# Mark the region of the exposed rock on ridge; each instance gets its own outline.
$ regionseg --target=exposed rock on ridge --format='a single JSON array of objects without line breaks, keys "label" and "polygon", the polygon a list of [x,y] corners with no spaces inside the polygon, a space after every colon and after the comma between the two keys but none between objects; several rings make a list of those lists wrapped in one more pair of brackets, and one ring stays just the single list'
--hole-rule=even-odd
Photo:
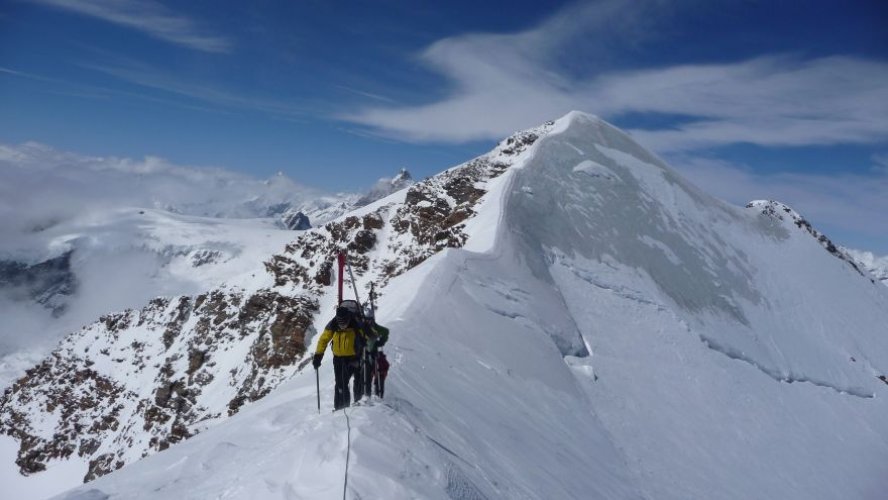
[{"label": "exposed rock on ridge", "polygon": [[788,206],[780,202],[771,200],[754,200],[746,205],[746,208],[760,210],[762,214],[780,221],[784,221],[786,216],[797,227],[806,231],[820,243],[823,248],[836,257],[850,265],[853,269],[863,276],[867,276],[861,269],[857,262],[846,252],[840,247],[834,244],[827,236],[816,229],[803,217],[797,212]]}]

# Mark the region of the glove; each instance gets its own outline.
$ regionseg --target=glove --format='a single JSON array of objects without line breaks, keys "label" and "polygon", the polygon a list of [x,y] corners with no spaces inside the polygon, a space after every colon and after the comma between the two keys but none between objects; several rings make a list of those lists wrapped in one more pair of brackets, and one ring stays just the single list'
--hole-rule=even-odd
[{"label": "glove", "polygon": [[316,353],[313,358],[312,364],[313,366],[316,370],[320,367],[323,354],[321,353]]}]

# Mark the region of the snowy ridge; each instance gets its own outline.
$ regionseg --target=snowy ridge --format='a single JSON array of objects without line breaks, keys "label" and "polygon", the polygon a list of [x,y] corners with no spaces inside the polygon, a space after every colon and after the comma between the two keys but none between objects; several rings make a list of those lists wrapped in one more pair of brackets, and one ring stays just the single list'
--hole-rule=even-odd
[{"label": "snowy ridge", "polygon": [[746,208],[760,210],[762,214],[766,215],[779,221],[783,221],[785,216],[789,217],[789,221],[797,227],[804,230],[813,237],[830,253],[841,260],[846,262],[854,269],[862,275],[864,274],[856,259],[852,256],[843,248],[836,245],[824,234],[817,230],[803,217],[797,212],[783,203],[775,201],[759,200],[755,200],[747,204]]},{"label": "snowy ridge", "polygon": [[[265,263],[265,270],[231,278],[229,284],[200,295],[153,299],[145,308],[112,314],[66,338],[54,353],[10,387],[0,401],[0,430],[20,442],[15,463],[22,473],[34,475],[61,458],[83,463],[85,481],[93,479],[198,433],[214,420],[236,413],[244,403],[257,400],[299,370],[306,343],[328,318],[317,314],[323,302],[329,308],[333,261],[338,249],[348,249],[357,274],[372,276],[381,285],[443,249],[462,245],[466,239],[464,228],[484,190],[484,183],[504,173],[514,158],[538,137],[524,132],[491,153],[365,208],[362,212],[303,233]],[[381,249],[377,242],[383,238],[387,245]]]},{"label": "snowy ridge", "polygon": [[[619,130],[590,115],[574,112],[551,124],[513,136],[485,155],[300,235],[266,263],[265,283],[243,293],[272,293],[318,305],[302,348],[332,312],[332,253],[348,247],[362,294],[372,280],[380,286],[379,321],[393,330],[386,349],[392,365],[385,397],[337,413],[316,412],[313,371],[282,364],[291,373],[264,397],[211,424],[186,427],[199,434],[58,497],[70,500],[103,497],[183,498],[700,498],[875,499],[884,494],[888,448],[888,381],[888,291],[829,253],[804,230],[759,211],[732,207],[699,191]],[[8,418],[17,410],[27,422],[47,421],[46,384],[23,381],[0,402],[4,433],[16,426]],[[239,344],[224,340],[199,366],[218,376],[244,359],[218,354]],[[323,409],[331,408],[332,372],[328,355],[319,373]],[[244,340],[275,345],[272,334],[261,326],[249,330]],[[176,358],[170,380],[187,382],[189,365]],[[135,330],[126,326],[108,337],[121,350]],[[34,429],[24,441],[46,443],[53,429]],[[185,346],[198,329],[188,327],[175,338]],[[152,395],[189,399],[161,386]],[[256,324],[267,325],[273,315],[260,313]],[[186,356],[182,347],[163,355]]]}]

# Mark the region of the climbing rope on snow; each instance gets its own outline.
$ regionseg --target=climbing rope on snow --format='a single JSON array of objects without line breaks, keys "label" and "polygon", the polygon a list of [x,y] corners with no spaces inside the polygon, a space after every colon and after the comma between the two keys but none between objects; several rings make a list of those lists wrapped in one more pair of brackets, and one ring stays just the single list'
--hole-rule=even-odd
[{"label": "climbing rope on snow", "polygon": [[345,415],[347,424],[347,451],[344,482],[343,491],[343,500],[346,500],[346,496],[348,477],[349,464],[350,452],[350,434],[351,430],[349,417],[347,413],[347,408],[343,408],[343,414]]}]

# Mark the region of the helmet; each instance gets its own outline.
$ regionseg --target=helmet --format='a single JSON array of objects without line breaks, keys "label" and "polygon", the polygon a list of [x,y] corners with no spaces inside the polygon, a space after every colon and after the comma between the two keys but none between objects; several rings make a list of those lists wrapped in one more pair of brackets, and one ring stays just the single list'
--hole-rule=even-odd
[{"label": "helmet", "polygon": [[374,311],[372,307],[365,307],[363,313],[363,314],[365,318],[370,320],[374,319]]}]

